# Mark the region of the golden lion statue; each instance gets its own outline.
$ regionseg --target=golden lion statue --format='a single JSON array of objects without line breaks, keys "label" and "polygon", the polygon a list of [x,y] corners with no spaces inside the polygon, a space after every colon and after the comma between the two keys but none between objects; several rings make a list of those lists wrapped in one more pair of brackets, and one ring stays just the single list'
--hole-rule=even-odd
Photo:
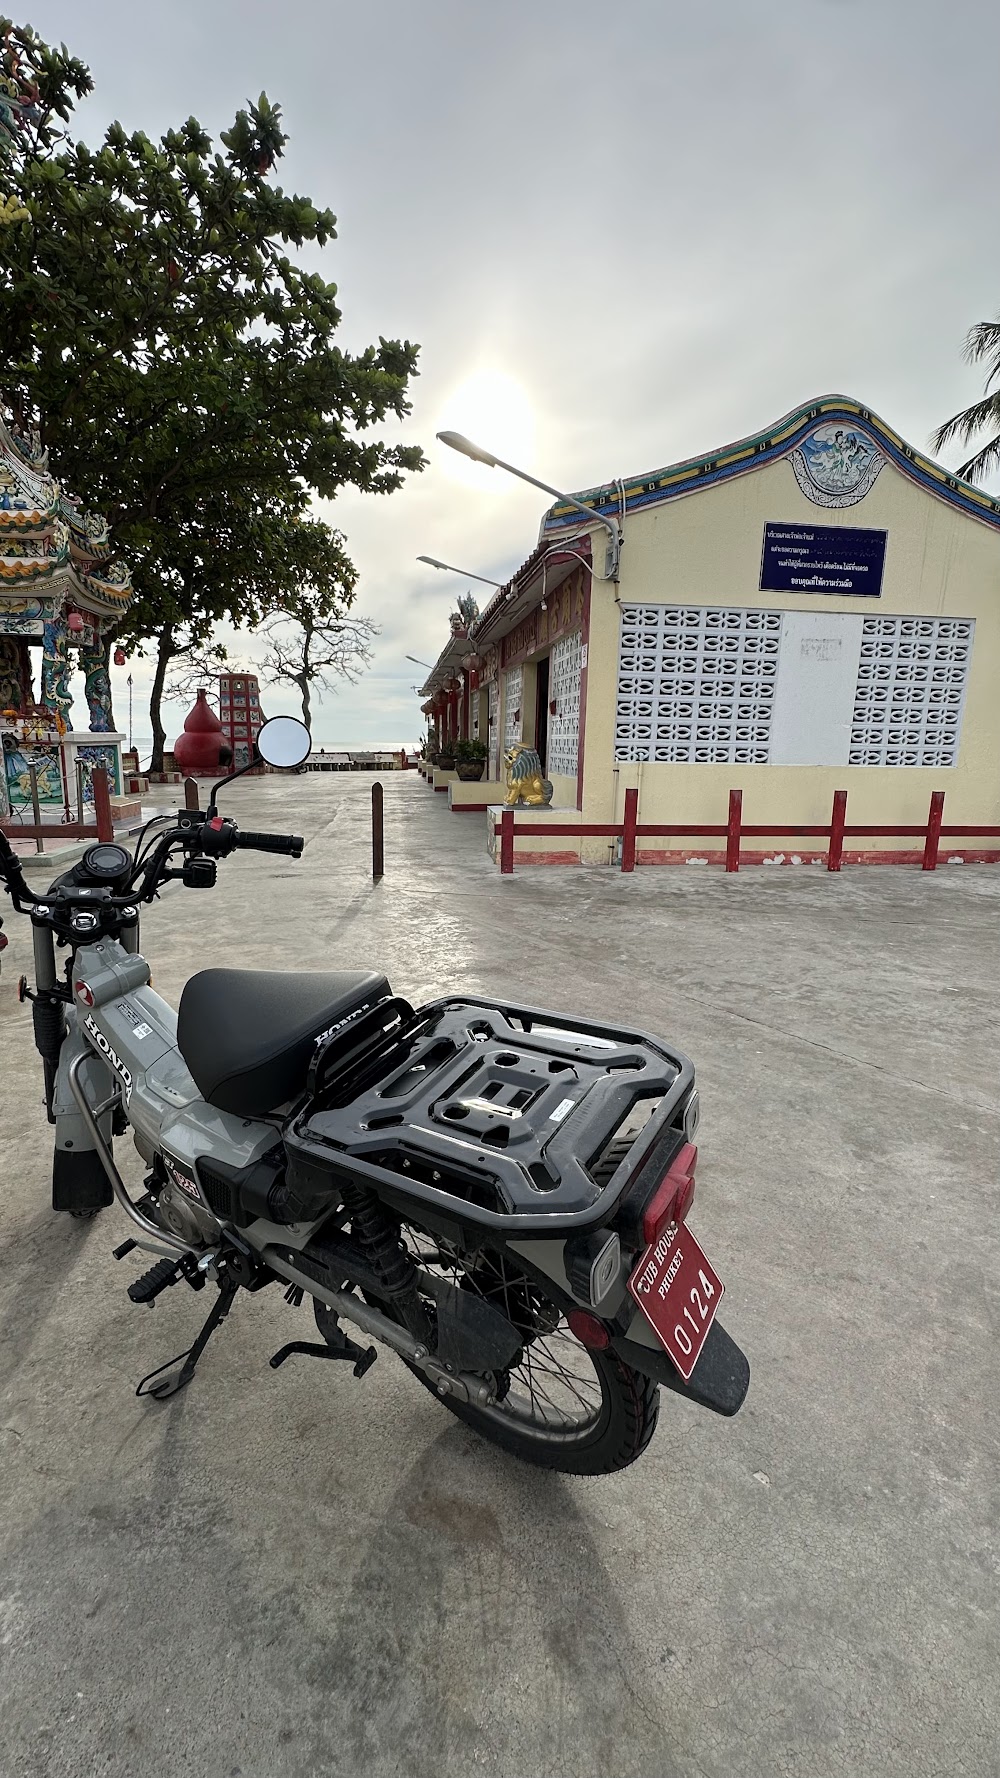
[{"label": "golden lion statue", "polygon": [[504,756],[507,778],[506,806],[514,806],[520,802],[530,806],[547,806],[551,804],[553,784],[543,776],[539,752],[516,742],[505,751]]}]

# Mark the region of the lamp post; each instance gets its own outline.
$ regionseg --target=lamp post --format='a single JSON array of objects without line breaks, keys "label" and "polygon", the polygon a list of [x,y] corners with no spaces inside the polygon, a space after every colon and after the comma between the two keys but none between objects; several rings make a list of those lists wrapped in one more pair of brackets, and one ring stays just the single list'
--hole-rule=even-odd
[{"label": "lamp post", "polygon": [[619,525],[600,514],[575,497],[544,482],[478,446],[461,434],[453,431],[440,431],[436,436],[443,443],[462,454],[489,467],[498,467],[584,513],[590,522],[601,524],[608,533],[608,540],[604,580],[618,581],[621,540],[621,531]]},{"label": "lamp post", "polygon": [[498,588],[504,585],[490,578],[461,569],[425,555],[420,555],[415,559],[421,563],[462,576],[464,578],[474,579]]},{"label": "lamp post", "polygon": [[406,654],[404,658],[414,663],[428,668],[432,668],[432,664],[410,654]]}]

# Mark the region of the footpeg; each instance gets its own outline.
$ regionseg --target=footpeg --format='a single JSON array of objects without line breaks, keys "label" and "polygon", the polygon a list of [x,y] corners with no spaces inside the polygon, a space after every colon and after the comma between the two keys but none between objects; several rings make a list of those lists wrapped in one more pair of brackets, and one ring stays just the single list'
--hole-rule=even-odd
[{"label": "footpeg", "polygon": [[200,1288],[204,1281],[203,1275],[198,1272],[196,1259],[194,1253],[184,1253],[176,1259],[166,1256],[156,1263],[128,1287],[128,1296],[133,1303],[153,1305],[157,1296],[183,1278],[195,1288]]},{"label": "footpeg", "polygon": [[343,1336],[342,1342],[336,1345],[299,1341],[289,1343],[277,1351],[269,1361],[270,1368],[277,1369],[292,1355],[308,1356],[328,1360],[353,1361],[353,1373],[356,1378],[362,1378],[378,1357],[377,1349],[372,1345],[365,1349]]}]

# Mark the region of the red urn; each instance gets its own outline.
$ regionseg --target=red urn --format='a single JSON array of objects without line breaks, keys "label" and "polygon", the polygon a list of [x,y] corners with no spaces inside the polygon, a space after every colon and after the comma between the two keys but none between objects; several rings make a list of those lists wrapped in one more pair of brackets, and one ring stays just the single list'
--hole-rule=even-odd
[{"label": "red urn", "polygon": [[185,719],[184,730],[173,747],[175,765],[179,770],[192,775],[214,775],[226,770],[232,762],[232,750],[224,736],[222,725],[207,701],[207,692],[203,688],[197,692],[196,703]]}]

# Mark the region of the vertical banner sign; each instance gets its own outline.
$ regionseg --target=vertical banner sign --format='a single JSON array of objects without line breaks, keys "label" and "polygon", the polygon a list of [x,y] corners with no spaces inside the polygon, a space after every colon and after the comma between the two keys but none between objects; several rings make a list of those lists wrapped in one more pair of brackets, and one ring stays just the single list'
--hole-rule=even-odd
[{"label": "vertical banner sign", "polygon": [[828,596],[877,598],[881,596],[887,533],[881,530],[792,524],[765,523],[760,582],[761,591],[786,591]]}]

